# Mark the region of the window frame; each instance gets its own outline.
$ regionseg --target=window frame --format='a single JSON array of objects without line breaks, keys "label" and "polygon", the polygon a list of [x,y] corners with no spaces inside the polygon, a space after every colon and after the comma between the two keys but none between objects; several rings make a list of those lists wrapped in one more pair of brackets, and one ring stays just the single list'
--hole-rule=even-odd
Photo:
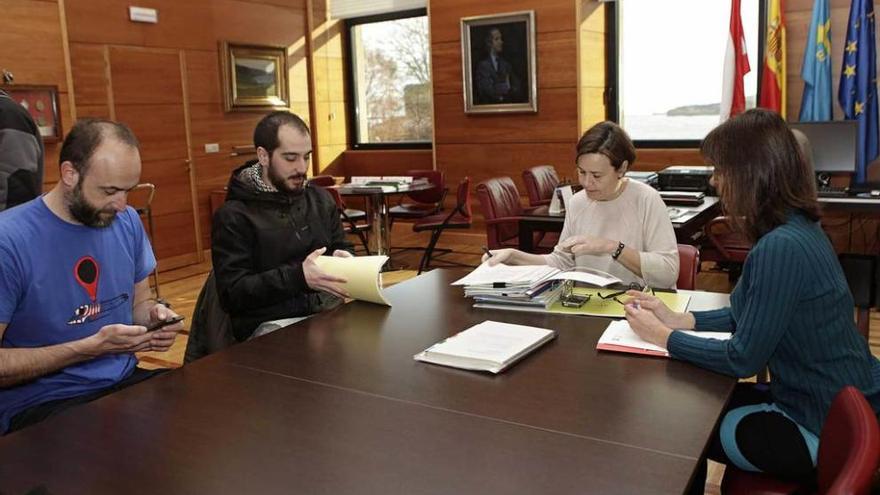
[{"label": "window frame", "polygon": [[[620,110],[619,99],[620,85],[619,46],[620,24],[619,1],[607,1],[605,7],[606,57],[606,86],[603,96],[606,108],[606,119],[620,124]],[[758,29],[757,77],[756,98],[761,93],[765,43],[767,22],[766,0],[758,0],[758,7],[759,24]],[[633,142],[636,148],[676,149],[698,149],[703,139],[683,140],[656,140],[634,139]]]},{"label": "window frame", "polygon": [[[345,91],[347,99],[346,106],[348,117],[349,149],[354,150],[421,150],[433,148],[433,141],[422,141],[387,143],[375,143],[361,142],[358,127],[358,104],[356,100],[355,87],[354,55],[355,43],[351,33],[353,28],[359,25],[417,17],[428,17],[427,8],[413,9],[346,19],[344,23],[345,75],[346,86]],[[432,95],[432,108],[433,106],[433,93]]]}]

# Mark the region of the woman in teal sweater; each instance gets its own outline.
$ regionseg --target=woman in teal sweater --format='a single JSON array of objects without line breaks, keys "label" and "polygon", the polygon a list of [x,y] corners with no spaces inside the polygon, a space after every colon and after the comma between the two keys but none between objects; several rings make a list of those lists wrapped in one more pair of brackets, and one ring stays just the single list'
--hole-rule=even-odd
[{"label": "woman in teal sweater", "polygon": [[[647,341],[666,347],[671,356],[717,372],[742,378],[752,376],[767,366],[772,377],[768,391],[764,385],[738,384],[708,455],[712,459],[746,469],[794,479],[808,479],[814,474],[820,431],[832,401],[841,388],[850,384],[861,390],[877,413],[880,409],[880,361],[872,355],[864,338],[857,332],[853,318],[854,303],[834,249],[818,223],[820,216],[812,173],[785,121],[776,113],[755,108],[727,121],[708,134],[700,148],[705,160],[716,168],[713,180],[724,207],[738,230],[755,243],[745,262],[741,278],[731,294],[729,309],[675,314],[656,298],[632,291],[633,302],[626,306],[627,318],[634,331]],[[734,332],[730,341],[696,338],[674,329]]]}]

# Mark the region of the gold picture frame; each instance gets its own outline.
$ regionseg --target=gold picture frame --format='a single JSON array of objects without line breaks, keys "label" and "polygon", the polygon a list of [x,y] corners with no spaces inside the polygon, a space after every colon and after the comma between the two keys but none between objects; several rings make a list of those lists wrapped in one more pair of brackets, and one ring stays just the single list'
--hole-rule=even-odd
[{"label": "gold picture frame", "polygon": [[464,110],[466,114],[493,113],[537,113],[536,39],[534,10],[461,18],[461,37]]},{"label": "gold picture frame", "polygon": [[287,54],[284,47],[232,43],[224,41],[221,44],[221,68],[225,110],[229,112],[234,111],[254,111],[284,109],[289,107]]}]

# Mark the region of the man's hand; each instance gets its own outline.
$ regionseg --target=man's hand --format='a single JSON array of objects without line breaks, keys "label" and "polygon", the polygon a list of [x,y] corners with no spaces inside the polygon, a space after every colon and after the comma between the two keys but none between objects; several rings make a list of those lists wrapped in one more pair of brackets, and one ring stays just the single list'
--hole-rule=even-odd
[{"label": "man's hand", "polygon": [[349,251],[343,250],[338,250],[338,249],[333,252],[333,256],[335,257],[346,258],[350,258],[355,257]]},{"label": "man's hand", "polygon": [[607,239],[583,235],[569,237],[557,245],[564,251],[576,255],[597,255],[613,253],[617,247],[618,243]]},{"label": "man's hand", "polygon": [[303,272],[307,285],[314,290],[327,292],[342,298],[349,298],[349,293],[342,287],[338,284],[347,283],[346,279],[328,274],[320,269],[314,261],[326,251],[326,247],[322,247],[312,252],[302,263]]},{"label": "man's hand", "polygon": [[106,354],[136,352],[150,350],[153,336],[147,333],[145,326],[135,325],[112,324],[101,327],[98,332],[80,341],[83,345],[78,351],[93,358]]},{"label": "man's hand", "polygon": [[[172,346],[178,333],[185,329],[182,321],[161,328],[149,333],[151,337],[149,350],[159,352],[165,352]],[[150,324],[154,323],[178,316],[178,314],[163,304],[156,304],[149,310]]]}]

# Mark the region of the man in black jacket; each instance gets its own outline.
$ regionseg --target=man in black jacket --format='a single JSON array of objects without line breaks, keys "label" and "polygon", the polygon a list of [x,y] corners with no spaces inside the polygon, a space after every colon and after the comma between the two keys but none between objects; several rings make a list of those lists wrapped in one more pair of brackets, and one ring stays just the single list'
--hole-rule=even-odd
[{"label": "man in black jacket", "polygon": [[316,266],[315,259],[324,254],[345,257],[352,256],[353,246],[346,239],[335,202],[327,191],[307,184],[306,175],[312,150],[309,128],[299,117],[287,111],[277,111],[266,116],[256,126],[253,137],[258,159],[247,162],[231,174],[226,201],[214,216],[212,231],[212,258],[220,302],[231,318],[233,333],[239,342],[275,329],[261,324],[275,320],[307,316],[340,303],[347,294],[339,284],[346,280],[326,274]]},{"label": "man in black jacket", "polygon": [[38,128],[28,111],[6,93],[0,89],[0,211],[27,202],[41,194],[44,168],[44,150],[42,138]]}]

